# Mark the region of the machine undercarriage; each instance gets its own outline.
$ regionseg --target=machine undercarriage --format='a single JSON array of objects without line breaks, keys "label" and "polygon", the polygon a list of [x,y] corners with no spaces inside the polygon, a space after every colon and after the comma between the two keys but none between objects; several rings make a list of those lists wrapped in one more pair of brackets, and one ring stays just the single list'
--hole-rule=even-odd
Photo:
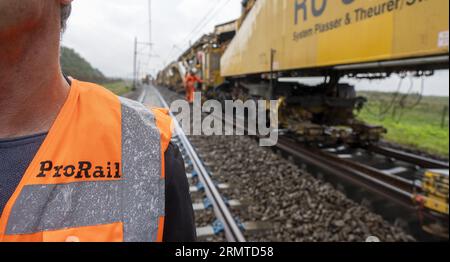
[{"label": "machine undercarriage", "polygon": [[[299,140],[303,142],[330,144],[342,143],[353,144],[360,144],[377,142],[388,131],[380,126],[370,126],[357,119],[357,114],[363,107],[367,100],[363,97],[357,97],[354,86],[330,81],[316,86],[310,86],[295,82],[277,82],[274,88],[270,88],[270,82],[265,81],[257,82],[241,82],[237,81],[232,83],[227,82],[208,92],[208,98],[221,100],[222,102],[226,100],[274,100],[278,100],[279,128],[293,134]],[[269,90],[273,90],[272,95]]]}]

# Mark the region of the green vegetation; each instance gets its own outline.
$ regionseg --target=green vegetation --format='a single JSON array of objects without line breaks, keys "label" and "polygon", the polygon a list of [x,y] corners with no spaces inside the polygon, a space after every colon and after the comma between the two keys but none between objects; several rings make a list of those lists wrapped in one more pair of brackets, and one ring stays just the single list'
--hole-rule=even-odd
[{"label": "green vegetation", "polygon": [[116,81],[118,82],[114,82],[106,83],[102,84],[102,85],[116,94],[120,96],[124,95],[132,91],[131,85],[124,81]]},{"label": "green vegetation", "polygon": [[107,78],[97,69],[93,68],[89,62],[88,62],[72,49],[65,47],[61,47],[61,65],[63,72],[67,75],[80,80],[89,82],[100,83],[106,82]]},{"label": "green vegetation", "polygon": [[113,79],[105,77],[103,73],[97,69],[96,69],[88,62],[72,49],[65,47],[61,47],[61,65],[63,72],[67,75],[79,80],[84,81],[96,83],[101,85],[107,88],[113,92],[118,95],[123,95],[131,91],[131,87],[126,81],[119,79]]},{"label": "green vegetation", "polygon": [[449,97],[425,97],[421,98],[415,94],[404,98],[402,94],[397,96],[391,93],[361,92],[359,95],[366,97],[369,101],[365,107],[359,115],[359,119],[363,120],[374,125],[382,125],[388,129],[388,133],[385,137],[387,141],[422,150],[433,154],[449,157],[449,115],[448,111],[449,105]]}]

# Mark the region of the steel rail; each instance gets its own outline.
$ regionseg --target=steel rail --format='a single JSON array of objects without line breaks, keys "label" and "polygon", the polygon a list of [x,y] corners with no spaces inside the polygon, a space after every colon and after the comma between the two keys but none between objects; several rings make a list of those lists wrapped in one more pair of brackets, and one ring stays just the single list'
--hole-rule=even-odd
[{"label": "steel rail", "polygon": [[[275,147],[293,156],[299,157],[313,165],[327,170],[328,171],[335,173],[340,177],[345,178],[353,183],[360,185],[376,193],[384,196],[406,207],[411,207],[414,196],[413,188],[418,186],[412,181],[408,181],[383,173],[380,171],[362,164],[348,161],[328,155],[320,151],[302,148],[297,142],[285,137],[280,137],[277,144]],[[234,122],[228,122],[225,117],[224,122],[247,131],[245,125],[241,126]],[[370,188],[368,182],[372,185],[374,185],[379,188]],[[348,174],[356,175],[357,179],[354,177],[350,177]],[[257,136],[255,137],[262,138],[261,136]],[[213,114],[217,119],[217,115]],[[336,168],[340,169],[341,171],[337,170]]]},{"label": "steel rail", "polygon": [[449,163],[443,162],[409,153],[382,146],[378,146],[372,145],[367,148],[369,151],[399,160],[407,163],[414,164],[423,168],[434,169],[449,169]]},{"label": "steel rail", "polygon": [[139,94],[138,101],[141,103],[143,103],[147,95],[148,90],[147,89],[145,86],[142,86],[142,90],[140,96]]},{"label": "steel rail", "polygon": [[280,139],[277,148],[318,168],[331,173],[352,183],[373,192],[388,198],[400,204],[405,207],[411,207],[412,201],[414,195],[409,191],[399,188],[377,178],[371,176],[360,170],[358,170],[350,166],[344,164],[337,159],[333,162],[330,158],[326,158],[322,155],[299,146],[289,140]]},{"label": "steel rail", "polygon": [[[306,163],[320,169],[325,172],[332,174],[356,186],[364,188],[370,192],[382,196],[403,207],[412,211],[418,211],[417,207],[414,203],[414,198],[415,194],[413,188],[397,187],[397,185],[390,184],[390,181],[385,181],[379,177],[373,177],[371,174],[342,162],[342,160],[337,158],[333,159],[332,157],[329,158],[324,155],[302,147],[288,139],[281,138],[276,147],[294,157],[301,160]],[[429,212],[424,212],[423,215],[428,218],[434,218],[433,214]]]},{"label": "steel rail", "polygon": [[[204,186],[207,197],[211,200],[216,217],[223,223],[226,240],[232,242],[246,242],[241,230],[225,202],[220,193],[198,155],[188,139],[173,113],[169,111],[174,121],[174,125],[175,130],[192,161],[194,169],[198,174],[201,182]],[[170,109],[170,108],[158,90],[152,86],[151,86],[165,108]]]},{"label": "steel rail", "polygon": [[[287,153],[292,156],[297,158],[329,173],[331,173],[355,185],[357,185],[371,192],[387,198],[396,203],[410,210],[416,210],[413,201],[415,195],[413,190],[416,185],[412,182],[408,182],[385,174],[378,170],[369,167],[359,163],[354,163],[350,161],[345,161],[339,158],[328,155],[321,151],[304,148],[294,141],[286,137],[280,137],[275,147]],[[225,118],[224,122],[238,128],[242,128],[247,131],[245,125],[241,126],[234,122],[228,122]],[[426,212],[424,216],[430,216]],[[261,139],[262,136],[255,136]],[[216,118],[219,116],[213,114]]]},{"label": "steel rail", "polygon": [[364,164],[360,162],[352,161],[340,158],[332,154],[329,154],[322,151],[310,148],[311,151],[329,160],[334,162],[338,162],[352,169],[357,170],[366,174],[370,176],[378,181],[382,181],[387,184],[392,185],[400,189],[405,192],[412,192],[415,187],[421,189],[421,186],[416,184],[413,180],[407,179],[394,175],[389,174],[384,172],[383,171]]},{"label": "steel rail", "polygon": [[[415,192],[418,186],[412,182],[397,178],[371,167],[358,162],[344,161],[339,158],[321,151],[303,147],[298,142],[286,137],[280,137],[275,148],[284,152],[295,158],[300,160],[307,164],[318,168],[327,173],[332,174],[356,186],[363,188],[372,193],[386,198],[402,207],[414,212],[418,211],[418,207],[414,204]],[[411,158],[421,161],[420,167],[448,168],[448,163],[418,157],[412,154],[387,149],[378,147],[378,151],[383,149],[389,152],[391,157],[397,160],[411,163]],[[215,113],[211,114],[217,118],[222,119],[225,123],[247,131],[247,127],[239,125],[233,121],[229,121]],[[429,212],[422,212],[423,216],[429,218],[434,218],[433,214]],[[256,134],[255,138],[265,138]]]}]

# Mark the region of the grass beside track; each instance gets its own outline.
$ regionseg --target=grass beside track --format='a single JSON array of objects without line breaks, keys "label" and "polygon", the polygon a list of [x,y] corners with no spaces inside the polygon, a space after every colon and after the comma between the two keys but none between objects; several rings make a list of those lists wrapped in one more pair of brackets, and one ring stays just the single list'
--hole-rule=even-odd
[{"label": "grass beside track", "polygon": [[449,116],[448,112],[449,104],[449,97],[423,97],[420,101],[418,96],[410,96],[403,101],[404,108],[401,105],[401,95],[394,100],[394,94],[390,93],[366,92],[360,92],[359,95],[366,97],[369,101],[359,115],[359,119],[363,120],[374,125],[382,125],[388,129],[388,134],[384,137],[388,141],[448,158],[449,154]]},{"label": "grass beside track", "polygon": [[131,86],[130,84],[125,81],[116,81],[118,82],[105,83],[101,85],[103,86],[111,91],[117,95],[121,96],[132,91]]}]

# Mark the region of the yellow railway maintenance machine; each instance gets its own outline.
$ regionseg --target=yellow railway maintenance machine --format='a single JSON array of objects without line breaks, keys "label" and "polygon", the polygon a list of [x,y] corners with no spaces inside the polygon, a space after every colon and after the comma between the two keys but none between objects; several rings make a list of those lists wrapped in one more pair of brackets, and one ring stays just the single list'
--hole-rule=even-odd
[{"label": "yellow railway maintenance machine", "polygon": [[[386,130],[381,127],[371,127],[355,119],[354,111],[361,108],[365,102],[364,98],[356,97],[355,87],[339,82],[343,76],[372,79],[385,78],[394,73],[412,72],[419,76],[430,76],[436,70],[449,68],[449,0],[288,0],[284,1],[272,0],[245,0],[243,4],[243,15],[239,22],[239,29],[221,59],[221,73],[228,84],[221,86],[219,92],[226,94],[228,99],[247,98],[277,99],[279,103],[280,122],[283,126],[299,135],[298,137],[306,141],[318,141],[322,143],[339,141],[365,143],[378,140]],[[424,229],[432,233],[444,232],[444,237],[448,238],[448,170],[428,170],[421,181],[423,192],[418,192],[415,201],[421,207],[447,218],[447,224],[442,228],[435,224],[424,223]],[[292,79],[306,77],[325,77],[321,84],[308,84]]]},{"label": "yellow railway maintenance machine", "polygon": [[158,73],[157,78],[157,84],[161,86],[164,86],[171,89],[176,92],[181,93],[185,91],[183,82],[186,71],[185,67],[179,62],[173,62],[170,64],[164,69]]},{"label": "yellow railway maintenance machine", "polygon": [[220,60],[228,45],[235,34],[238,26],[238,21],[232,21],[215,26],[215,29],[213,33],[203,35],[180,56],[177,61],[170,64],[158,74],[157,81],[159,85],[167,87],[178,92],[184,92],[184,87],[183,80],[186,72],[193,70],[204,82],[202,86],[202,91],[207,92],[214,87],[221,85],[224,81],[220,71]]},{"label": "yellow railway maintenance machine", "polygon": [[193,70],[204,80],[203,91],[207,91],[210,89],[223,83],[225,79],[221,76],[220,67],[220,60],[228,45],[235,34],[237,29],[238,21],[233,21],[215,26],[214,32],[210,34],[204,35],[193,44],[178,60],[189,70],[195,69]]},{"label": "yellow railway maintenance machine", "polygon": [[[386,131],[383,127],[368,125],[356,119],[355,112],[364,106],[365,98],[357,97],[354,86],[339,81],[343,77],[375,79],[390,77],[393,73],[413,72],[418,76],[430,76],[436,70],[449,68],[449,0],[243,0],[242,16],[235,21],[216,26],[214,33],[203,36],[175,61],[158,74],[157,83],[179,91],[184,89],[182,80],[185,72],[194,68],[204,81],[203,91],[211,98],[219,100],[254,99],[278,100],[280,127],[289,130],[300,141],[325,144],[346,143],[369,143],[378,141]],[[440,229],[434,224],[425,228],[430,232],[448,232],[448,171],[428,170],[421,181],[423,190],[412,200],[419,206],[447,218],[447,225]],[[316,84],[302,80],[309,77],[320,77],[324,80]]]},{"label": "yellow railway maintenance machine", "polygon": [[[419,76],[432,74],[435,69],[448,69],[449,51],[448,43],[449,31],[449,1],[445,0],[290,0],[283,1],[268,0],[244,0],[242,18],[238,20],[239,28],[236,35],[221,58],[221,75],[227,80],[228,86],[223,86],[217,91],[228,95],[229,99],[242,98],[252,98],[279,99],[280,121],[285,128],[296,132],[303,139],[309,141],[324,141],[367,142],[376,141],[387,131],[383,128],[370,126],[355,120],[355,109],[361,109],[366,101],[361,97],[357,97],[353,86],[339,82],[343,76],[368,79],[389,77],[393,73],[408,71],[414,72]],[[292,78],[323,77],[323,83],[312,85]]]},{"label": "yellow railway maintenance machine", "polygon": [[426,221],[422,221],[424,230],[429,233],[448,239],[449,235],[448,228],[449,202],[449,170],[431,169],[432,170],[427,170],[421,182],[423,190],[417,193],[415,200],[418,205],[422,208],[425,208],[434,212],[437,216],[441,216],[446,219],[447,224],[443,225],[440,223],[427,223]]}]

